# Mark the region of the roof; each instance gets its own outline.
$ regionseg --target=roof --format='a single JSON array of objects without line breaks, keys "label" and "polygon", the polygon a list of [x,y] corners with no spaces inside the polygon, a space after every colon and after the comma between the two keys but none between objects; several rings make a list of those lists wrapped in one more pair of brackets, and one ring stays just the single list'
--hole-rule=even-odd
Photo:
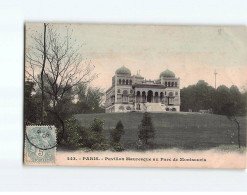
[{"label": "roof", "polygon": [[127,74],[131,75],[131,71],[127,68],[124,66],[121,67],[114,72],[117,74]]},{"label": "roof", "polygon": [[160,77],[175,77],[175,73],[167,69],[166,70],[160,73]]}]

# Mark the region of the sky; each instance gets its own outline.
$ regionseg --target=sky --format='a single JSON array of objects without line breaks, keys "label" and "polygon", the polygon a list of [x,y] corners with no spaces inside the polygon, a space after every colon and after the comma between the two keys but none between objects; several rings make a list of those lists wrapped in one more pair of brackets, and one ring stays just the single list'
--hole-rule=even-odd
[{"label": "sky", "polygon": [[[205,80],[209,85],[214,86],[214,71],[217,70],[217,86],[222,85],[230,86],[235,84],[242,91],[247,91],[247,30],[245,26],[175,26],[153,25],[120,25],[98,24],[69,24],[70,27],[73,31],[72,37],[82,46],[80,51],[85,61],[91,60],[91,62],[95,67],[94,72],[99,75],[90,85],[100,87],[106,90],[111,86],[111,77],[115,74],[115,70],[122,66],[129,68],[132,74],[136,74],[139,69],[141,75],[146,79],[158,79],[161,72],[168,69],[174,72],[176,77],[180,77],[180,84],[182,88],[192,84],[196,84],[198,80]],[[26,46],[31,44],[29,37],[35,30],[42,32],[43,24],[33,23],[26,24]],[[65,28],[68,24],[54,24],[54,26],[62,35],[65,31]]]}]

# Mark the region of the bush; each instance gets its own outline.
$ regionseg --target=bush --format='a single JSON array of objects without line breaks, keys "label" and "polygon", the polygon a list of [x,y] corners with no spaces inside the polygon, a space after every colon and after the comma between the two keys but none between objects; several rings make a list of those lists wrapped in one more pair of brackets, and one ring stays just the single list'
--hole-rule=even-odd
[{"label": "bush", "polygon": [[100,119],[95,118],[93,122],[90,127],[90,130],[96,132],[102,132],[104,123],[104,121]]},{"label": "bush", "polygon": [[[83,136],[86,132],[86,129],[79,124],[76,119],[72,117],[66,120],[65,119],[64,126],[65,124],[64,132],[62,135],[61,141],[59,144],[59,146],[65,147],[69,149],[79,149],[79,148],[84,146],[83,140]],[[61,132],[63,131],[61,127],[58,131]],[[60,141],[59,139],[58,141]]]},{"label": "bush", "polygon": [[139,132],[138,136],[140,140],[143,143],[141,144],[146,144],[146,145],[148,144],[148,140],[152,138],[154,138],[155,134],[155,131],[152,123],[152,119],[149,113],[145,112],[143,116],[143,118],[141,122],[141,123],[138,128],[139,128]]},{"label": "bush", "polygon": [[121,137],[124,133],[124,127],[120,119],[117,124],[115,129],[113,129],[110,131],[111,141],[114,143],[119,143],[121,139]]},{"label": "bush", "polygon": [[117,151],[119,152],[124,150],[124,147],[120,144],[122,143],[112,143],[111,146],[112,146],[112,150]]}]

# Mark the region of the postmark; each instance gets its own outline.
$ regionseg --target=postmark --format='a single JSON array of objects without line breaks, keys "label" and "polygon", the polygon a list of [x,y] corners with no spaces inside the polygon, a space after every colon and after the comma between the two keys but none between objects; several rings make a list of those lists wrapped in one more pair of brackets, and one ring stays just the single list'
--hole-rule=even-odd
[{"label": "postmark", "polygon": [[51,164],[55,163],[56,143],[56,130],[55,126],[26,126],[25,141],[25,156],[24,160],[26,164],[33,164],[44,163]]}]

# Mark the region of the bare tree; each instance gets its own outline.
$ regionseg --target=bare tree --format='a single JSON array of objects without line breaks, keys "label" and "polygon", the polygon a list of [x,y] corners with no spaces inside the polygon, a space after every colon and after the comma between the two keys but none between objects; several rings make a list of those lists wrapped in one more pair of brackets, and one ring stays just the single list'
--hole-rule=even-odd
[{"label": "bare tree", "polygon": [[[33,45],[28,49],[28,53],[26,55],[26,59],[29,63],[30,67],[32,70],[32,77],[34,77],[35,67],[35,66],[39,68],[40,77],[40,83],[38,83],[42,94],[41,97],[41,122],[44,123],[44,101],[45,97],[44,90],[44,73],[47,57],[46,51],[47,51],[46,37],[47,25],[49,24],[44,23],[43,33],[39,33],[36,31],[31,37],[33,41]],[[28,75],[30,76],[31,75],[28,71]]]},{"label": "bare tree", "polygon": [[73,30],[70,29],[70,27],[65,26],[66,31],[59,32],[53,25],[49,24],[50,25],[44,25],[44,32],[42,33],[35,31],[31,38],[32,38],[30,46],[27,46],[26,63],[26,73],[37,85],[40,89],[42,93],[42,99],[44,98],[44,94],[48,94],[52,101],[52,107],[55,111],[55,107],[58,101],[60,101],[69,90],[76,86],[80,83],[87,83],[93,80],[97,75],[92,73],[94,67],[91,63],[91,61],[84,61],[80,52],[81,46],[78,44],[76,39],[73,39]]}]

